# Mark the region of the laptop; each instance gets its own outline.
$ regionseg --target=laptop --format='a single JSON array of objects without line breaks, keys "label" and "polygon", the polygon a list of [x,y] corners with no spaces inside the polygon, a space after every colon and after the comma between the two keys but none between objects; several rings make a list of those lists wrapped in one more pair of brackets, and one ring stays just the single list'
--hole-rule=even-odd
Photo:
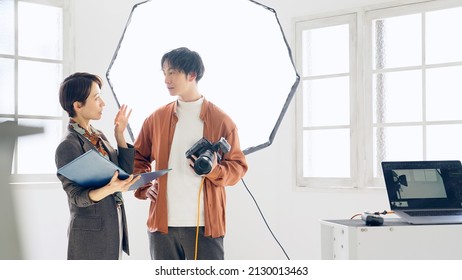
[{"label": "laptop", "polygon": [[442,161],[385,161],[381,163],[389,201],[390,209],[403,220],[411,224],[441,224],[462,223],[462,166],[460,161],[456,160],[446,160]]}]

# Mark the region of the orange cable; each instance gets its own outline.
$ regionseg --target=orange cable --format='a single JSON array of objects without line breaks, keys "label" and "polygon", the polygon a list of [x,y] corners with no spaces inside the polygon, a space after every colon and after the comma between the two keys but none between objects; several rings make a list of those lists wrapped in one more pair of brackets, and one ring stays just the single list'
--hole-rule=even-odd
[{"label": "orange cable", "polygon": [[194,260],[197,260],[198,248],[198,240],[200,221],[200,208],[201,200],[200,202],[201,194],[202,190],[205,179],[205,177],[203,177],[201,183],[198,195],[197,215],[197,219],[196,234],[195,247],[195,251]]}]

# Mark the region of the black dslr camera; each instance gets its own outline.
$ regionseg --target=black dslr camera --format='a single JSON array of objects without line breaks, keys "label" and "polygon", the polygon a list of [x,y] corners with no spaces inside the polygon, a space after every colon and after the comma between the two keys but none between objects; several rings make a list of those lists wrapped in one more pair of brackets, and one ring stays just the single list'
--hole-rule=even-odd
[{"label": "black dslr camera", "polygon": [[[191,147],[185,154],[187,158],[193,160],[194,164],[193,168],[196,174],[201,175],[207,174],[211,171],[214,158],[214,153],[217,152],[217,159],[220,163],[222,154],[229,152],[231,147],[230,146],[226,139],[222,137],[220,140],[215,143],[211,143],[210,141],[205,138],[202,138]],[[196,156],[196,161],[192,156]]]}]

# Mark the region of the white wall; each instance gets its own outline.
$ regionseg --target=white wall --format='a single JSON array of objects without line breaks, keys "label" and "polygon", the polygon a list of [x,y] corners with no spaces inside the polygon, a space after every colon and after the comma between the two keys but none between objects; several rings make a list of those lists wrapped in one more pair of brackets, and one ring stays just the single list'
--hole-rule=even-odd
[{"label": "white wall", "polygon": [[[357,213],[369,210],[388,210],[385,191],[381,189],[371,190],[338,190],[300,189],[296,187],[295,99],[294,99],[279,130],[275,140],[271,146],[248,156],[249,170],[244,179],[258,203],[274,233],[291,259],[321,259],[320,219],[347,219]],[[109,0],[80,0],[72,1],[75,57],[75,66],[73,71],[85,71],[105,75],[133,5],[139,2],[134,0],[117,1]],[[16,191],[19,208],[24,209],[20,215],[20,224],[24,230],[22,235],[25,259],[65,259],[67,216],[67,204],[65,196],[59,184],[53,184],[49,186],[42,186],[47,192],[40,191],[39,198],[47,203],[39,203],[34,200],[29,188]],[[227,234],[225,238],[226,259],[286,259],[284,254],[266,227],[252,198],[241,183],[228,188],[227,225]],[[327,13],[390,1],[385,0],[262,0],[259,2],[275,9],[288,39],[293,51],[293,18],[302,16]],[[125,198],[127,205],[131,251],[132,255],[126,259],[149,259],[148,244],[145,224],[148,208],[146,201],[139,201],[126,193]],[[104,88],[106,107],[103,120],[93,124],[110,135],[116,105],[107,83]],[[42,221],[41,226],[33,227],[27,220],[31,216]]]}]

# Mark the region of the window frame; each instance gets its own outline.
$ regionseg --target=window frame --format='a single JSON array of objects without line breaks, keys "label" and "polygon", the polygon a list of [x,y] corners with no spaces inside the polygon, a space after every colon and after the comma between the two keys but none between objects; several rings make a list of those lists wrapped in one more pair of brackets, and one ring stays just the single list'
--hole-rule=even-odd
[{"label": "window frame", "polygon": [[[428,65],[425,60],[425,51],[426,46],[425,37],[425,25],[422,26],[422,61],[420,65],[405,67],[400,67],[396,69],[373,70],[372,51],[372,21],[379,18],[385,18],[424,13],[438,10],[462,7],[461,1],[450,0],[446,1],[441,1],[436,1],[413,3],[407,5],[386,7],[379,9],[366,11],[365,16],[365,42],[369,42],[365,53],[367,58],[367,67],[365,67],[365,77],[367,77],[364,82],[366,89],[370,94],[366,94],[365,104],[371,104],[367,108],[369,118],[366,136],[367,134],[369,138],[367,142],[369,153],[366,154],[367,178],[367,186],[380,187],[384,187],[383,177],[373,177],[373,169],[374,165],[373,160],[372,136],[374,127],[391,127],[390,125],[382,124],[374,124],[372,112],[372,103],[373,81],[372,77],[374,73],[394,73],[402,69],[411,70],[420,70],[425,71],[439,66],[432,65]],[[423,132],[424,136],[422,138],[424,150],[422,155],[426,158],[425,150],[426,142],[428,141],[425,128],[433,123],[446,124],[462,123],[448,120],[432,122],[423,119],[419,121],[412,122],[412,124],[423,128]],[[425,79],[422,79],[422,86],[423,94],[425,97]],[[406,122],[402,122],[397,126],[405,127],[411,123]],[[454,65],[454,63],[444,63],[435,65],[450,65]],[[456,65],[462,65],[461,63]]]},{"label": "window frame", "polygon": [[[462,7],[461,1],[453,0],[440,0],[436,1],[409,1],[405,3],[390,3],[365,7],[353,10],[340,12],[334,14],[303,17],[294,20],[295,32],[295,59],[297,68],[301,70],[302,38],[303,26],[309,26],[306,22],[320,22],[318,27],[326,27],[329,22],[335,22],[346,15],[354,15],[356,19],[356,25],[354,29],[350,28],[351,38],[356,38],[355,44],[349,44],[355,50],[349,53],[358,54],[350,58],[351,75],[356,77],[351,79],[350,92],[350,117],[350,147],[351,177],[346,179],[324,178],[311,178],[303,177],[303,88],[299,87],[299,93],[296,97],[296,121],[297,157],[297,187],[306,188],[339,189],[365,189],[385,187],[382,177],[373,177],[373,130],[374,126],[372,96],[373,92],[372,88],[373,84],[372,77],[373,73],[372,48],[372,23],[374,19],[407,15],[415,13],[423,13],[436,10]],[[426,65],[422,64],[415,69],[423,69]],[[454,124],[450,120],[443,123]],[[300,80],[304,82],[304,76]],[[423,45],[425,38],[423,37]]]},{"label": "window frame", "polygon": [[[296,97],[297,150],[301,152],[297,152],[297,186],[308,187],[327,187],[331,186],[342,187],[351,187],[354,183],[353,178],[357,178],[356,155],[356,149],[353,145],[354,141],[350,141],[350,178],[333,178],[303,177],[303,132],[307,130],[313,130],[336,129],[347,128],[350,132],[350,137],[357,137],[357,130],[355,126],[357,115],[352,113],[356,110],[354,100],[356,97],[350,93],[357,91],[357,82],[358,74],[356,70],[358,61],[356,60],[357,44],[357,33],[353,31],[357,29],[357,15],[354,13],[346,13],[341,15],[308,18],[302,20],[296,21],[295,25],[296,39],[296,65],[299,70],[302,66],[302,36],[298,36],[305,30],[347,24],[349,25],[349,57],[350,65],[348,73],[306,77],[302,73],[299,93]],[[349,125],[330,126],[325,128],[321,127],[307,128],[303,127],[303,82],[307,80],[314,80],[318,78],[329,77],[342,77],[349,76],[349,86],[350,114]]]},{"label": "window frame", "polygon": [[[14,112],[10,114],[0,114],[0,118],[13,121],[24,120],[54,120],[61,121],[61,135],[55,135],[60,138],[64,130],[65,125],[67,122],[67,116],[63,113],[59,116],[25,115],[19,113],[18,100],[19,78],[18,80],[19,70],[18,65],[20,61],[25,61],[51,63],[57,63],[62,65],[62,73],[68,73],[71,68],[71,59],[73,51],[73,39],[71,25],[70,0],[14,0],[14,54],[0,54],[0,58],[5,58],[14,60]],[[35,57],[28,57],[20,56],[18,50],[18,40],[19,36],[18,23],[18,8],[19,2],[37,4],[62,8],[63,21],[62,32],[63,40],[62,51],[63,49],[62,59],[47,59]],[[22,184],[27,183],[42,184],[53,183],[57,182],[56,173],[24,174],[18,174],[18,140],[16,140],[12,166],[12,173],[10,176],[10,182],[13,184]]]}]

